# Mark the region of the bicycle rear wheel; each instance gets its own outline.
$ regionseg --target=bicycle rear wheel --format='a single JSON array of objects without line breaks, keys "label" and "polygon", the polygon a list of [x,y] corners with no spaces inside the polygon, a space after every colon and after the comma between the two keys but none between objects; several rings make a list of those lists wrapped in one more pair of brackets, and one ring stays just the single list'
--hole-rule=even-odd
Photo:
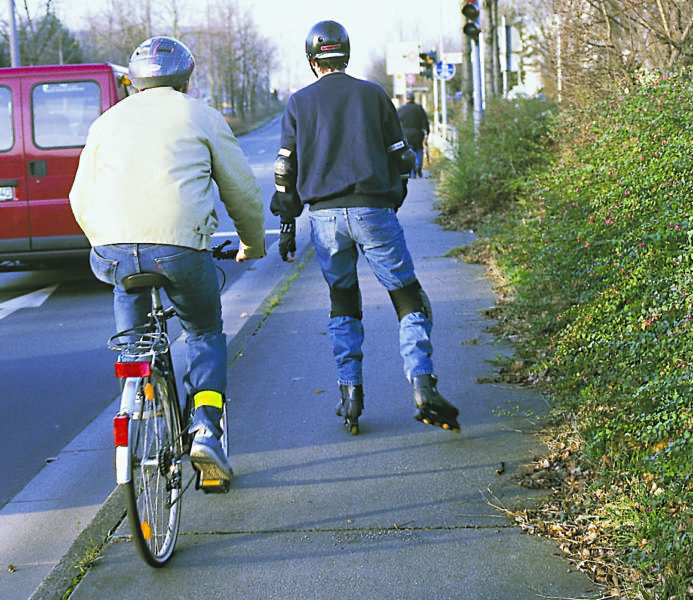
[{"label": "bicycle rear wheel", "polygon": [[150,378],[142,380],[130,424],[130,481],[124,485],[129,524],[139,555],[152,567],[161,567],[171,558],[180,528],[180,501],[182,493],[181,436],[179,412],[173,405],[176,396],[170,393],[168,382],[158,369],[153,368]]}]

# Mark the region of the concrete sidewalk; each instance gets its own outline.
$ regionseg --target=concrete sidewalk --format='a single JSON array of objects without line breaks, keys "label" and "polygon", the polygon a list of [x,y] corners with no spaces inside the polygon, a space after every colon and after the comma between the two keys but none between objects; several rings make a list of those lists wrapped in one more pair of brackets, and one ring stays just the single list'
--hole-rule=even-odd
[{"label": "concrete sidewalk", "polygon": [[[275,288],[273,295],[284,294],[267,318],[261,308],[231,341],[232,354],[238,354],[229,371],[229,392],[232,402],[232,456],[236,478],[228,495],[206,495],[190,489],[183,499],[182,533],[172,560],[164,569],[152,570],[138,557],[125,522],[116,530],[101,557],[69,596],[70,600],[162,598],[247,599],[472,599],[587,598],[596,596],[596,586],[573,568],[553,542],[523,534],[497,507],[510,508],[530,502],[540,493],[516,486],[512,474],[544,450],[532,433],[531,419],[519,416],[545,411],[543,398],[529,389],[476,382],[494,371],[488,360],[505,351],[486,331],[481,311],[494,303],[493,291],[483,269],[445,256],[448,251],[471,240],[469,234],[445,231],[434,223],[433,185],[421,179],[410,182],[410,194],[399,214],[421,283],[433,302],[435,361],[441,393],[460,408],[461,435],[416,423],[410,387],[403,374],[397,339],[397,319],[386,291],[379,286],[363,259],[360,264],[365,326],[365,408],[358,437],[349,435],[333,411],[339,395],[326,329],[330,298],[315,259],[306,248],[297,277]],[[49,577],[33,598],[61,598],[58,579]],[[122,507],[116,494],[109,504]],[[505,473],[497,474],[499,464],[505,463]]]}]

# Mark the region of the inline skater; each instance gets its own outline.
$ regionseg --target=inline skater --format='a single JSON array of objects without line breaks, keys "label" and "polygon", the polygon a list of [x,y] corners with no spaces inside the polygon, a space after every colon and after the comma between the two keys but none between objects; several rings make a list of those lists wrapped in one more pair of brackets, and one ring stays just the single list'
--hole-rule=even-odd
[{"label": "inline skater", "polygon": [[405,142],[397,112],[385,91],[378,85],[345,74],[350,55],[350,39],[344,27],[335,21],[320,21],[311,28],[305,43],[306,56],[317,81],[293,94],[288,101],[282,120],[281,145],[275,164],[276,191],[271,202],[271,211],[281,219],[279,251],[284,261],[293,260],[295,253],[295,219],[308,204],[313,245],[330,293],[331,307],[328,331],[336,366],[340,398],[336,411],[354,435],[358,432],[358,420],[364,408],[362,361],[363,328],[361,299],[357,270],[358,252],[363,253],[378,280],[388,291],[399,320],[399,344],[405,373],[412,386],[417,420],[459,432],[458,410],[439,393],[433,368],[431,339],[432,315],[428,299],[415,274],[414,267],[396,212],[406,196],[407,176],[414,166],[415,156]]}]

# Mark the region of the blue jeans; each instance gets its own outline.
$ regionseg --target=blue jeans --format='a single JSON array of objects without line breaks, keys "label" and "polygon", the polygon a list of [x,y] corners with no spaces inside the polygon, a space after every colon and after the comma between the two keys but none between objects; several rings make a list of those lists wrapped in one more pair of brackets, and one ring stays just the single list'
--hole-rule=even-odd
[{"label": "blue jeans", "polygon": [[149,292],[139,293],[126,293],[121,284],[126,275],[143,272],[159,272],[167,276],[172,283],[164,290],[176,310],[182,326],[187,335],[186,340],[187,366],[184,382],[186,394],[192,396],[201,391],[215,391],[225,396],[227,372],[227,359],[226,338],[222,331],[221,302],[215,266],[210,253],[185,247],[150,244],[119,244],[94,247],[91,252],[90,263],[92,270],[98,279],[114,286],[114,310],[116,326],[119,331],[147,323],[147,313],[151,311],[151,300]]},{"label": "blue jeans", "polygon": [[418,172],[422,170],[424,152],[422,148],[421,150],[415,150],[416,159],[414,169],[410,172],[410,177],[415,178]]},{"label": "blue jeans", "polygon": [[[416,281],[413,262],[405,241],[404,234],[394,210],[360,207],[316,210],[310,211],[311,237],[324,278],[331,288],[351,288],[358,283],[357,265],[358,251],[362,252],[378,281],[388,290],[400,289]],[[336,316],[329,319],[328,332],[337,368],[339,385],[358,385],[363,383],[362,369],[364,332],[361,320],[350,316]],[[428,317],[421,312],[412,312],[403,317],[399,325],[399,343],[406,376],[410,379],[415,376],[433,373],[431,334],[432,325]]]}]

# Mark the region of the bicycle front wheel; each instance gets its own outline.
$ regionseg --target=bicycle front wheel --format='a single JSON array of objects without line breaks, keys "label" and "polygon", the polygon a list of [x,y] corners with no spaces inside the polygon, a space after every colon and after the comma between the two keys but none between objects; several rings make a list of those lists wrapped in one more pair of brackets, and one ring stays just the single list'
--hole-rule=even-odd
[{"label": "bicycle front wheel", "polygon": [[129,524],[139,554],[152,567],[162,567],[172,555],[180,528],[180,501],[182,493],[181,434],[179,412],[173,405],[175,395],[170,394],[168,382],[158,369],[152,367],[152,375],[147,379],[142,379],[130,424],[130,481],[124,484]]}]

